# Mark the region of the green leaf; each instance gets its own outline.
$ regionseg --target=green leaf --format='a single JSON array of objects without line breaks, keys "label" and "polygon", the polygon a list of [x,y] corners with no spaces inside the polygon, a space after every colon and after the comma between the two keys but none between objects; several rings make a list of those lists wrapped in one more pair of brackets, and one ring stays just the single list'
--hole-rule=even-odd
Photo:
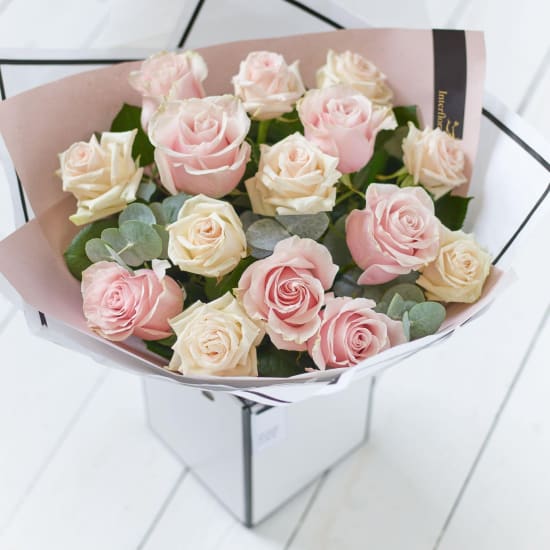
[{"label": "green leaf", "polygon": [[304,373],[305,370],[300,361],[300,354],[296,352],[277,349],[271,342],[261,345],[258,349],[258,372],[260,377],[288,377]]},{"label": "green leaf", "polygon": [[392,298],[387,309],[386,315],[395,320],[401,320],[402,316],[405,311],[405,302],[399,293],[395,293]]},{"label": "green leaf", "polygon": [[428,301],[417,304],[410,309],[408,313],[408,317],[410,322],[410,338],[414,340],[428,335],[435,334],[445,319],[446,310],[440,303]]},{"label": "green leaf", "polygon": [[249,246],[250,255],[254,258],[257,259],[263,259],[272,255],[273,251],[271,250],[266,250]]},{"label": "green leaf", "polygon": [[119,225],[127,221],[133,220],[140,221],[146,224],[151,225],[156,223],[156,218],[153,212],[147,205],[140,203],[132,203],[125,208],[120,214],[118,219]]},{"label": "green leaf", "polygon": [[392,136],[385,142],[383,146],[385,151],[390,155],[401,160],[403,157],[402,143],[404,138],[407,136],[409,130],[407,126],[401,126],[392,131]]},{"label": "green leaf", "polygon": [[369,162],[362,168],[352,176],[353,187],[364,192],[370,183],[375,182],[378,174],[385,174],[385,169],[389,156],[388,152],[383,148],[374,152],[374,153]]},{"label": "green leaf", "polygon": [[116,261],[116,252],[105,242],[101,239],[97,238],[93,238],[88,241],[85,246],[86,253],[91,262],[94,263],[101,261]]},{"label": "green leaf", "polygon": [[413,174],[407,174],[400,182],[399,184],[401,188],[410,187],[415,186]]},{"label": "green leaf", "polygon": [[[270,120],[265,143],[269,144],[273,144],[296,132],[303,134],[304,130],[303,125],[298,116],[296,109],[291,112],[285,114],[278,118]],[[249,133],[249,137],[252,141],[256,142],[258,135],[259,121],[252,121]]]},{"label": "green leaf", "polygon": [[469,201],[474,197],[464,197],[453,195],[449,192],[435,201],[435,213],[441,223],[451,230],[458,230],[462,228],[467,212]]},{"label": "green leaf", "polygon": [[404,333],[407,341],[410,341],[411,337],[410,336],[410,327],[409,312],[405,311],[402,318],[402,324]]},{"label": "green leaf", "polygon": [[161,239],[162,243],[162,250],[158,257],[160,259],[168,259],[168,254],[169,234],[166,230],[163,225],[153,224],[152,226],[155,230]]},{"label": "green leaf", "polygon": [[178,220],[178,215],[183,205],[190,197],[192,196],[184,193],[179,193],[179,194],[168,197],[162,201],[162,207],[167,224],[173,223]]},{"label": "green leaf", "polygon": [[159,225],[165,226],[169,223],[164,210],[162,204],[158,202],[155,202],[148,205],[155,215],[156,221]]},{"label": "green leaf", "polygon": [[237,287],[241,276],[248,266],[254,262],[254,258],[248,256],[240,261],[233,271],[224,276],[219,282],[216,278],[206,278],[204,289],[207,299],[210,301],[214,300]]},{"label": "green leaf", "polygon": [[395,294],[399,294],[403,300],[408,300],[416,302],[421,302],[425,301],[424,293],[420,287],[414,284],[406,283],[398,283],[390,286],[384,293],[381,299],[376,306],[377,311],[384,312],[388,311],[389,306]]},{"label": "green leaf", "polygon": [[262,216],[259,215],[254,213],[250,210],[246,210],[240,215],[240,219],[243,226],[243,230],[246,231],[250,225],[256,221],[262,219]]},{"label": "green leaf", "polygon": [[174,352],[170,347],[162,344],[161,341],[145,341],[145,344],[148,350],[168,360],[171,359]]},{"label": "green leaf", "polygon": [[329,224],[330,220],[329,216],[325,212],[321,212],[316,214],[296,215],[280,215],[274,216],[276,220],[292,234],[304,238],[309,238],[315,240],[319,239],[325,232]]},{"label": "green leaf", "polygon": [[108,228],[102,232],[101,236],[101,240],[113,249],[117,253],[124,249],[128,242],[126,238],[122,236],[118,228]]},{"label": "green leaf", "polygon": [[76,279],[81,280],[83,271],[92,264],[86,253],[85,247],[87,242],[91,239],[100,237],[103,230],[107,228],[116,226],[117,222],[115,217],[111,217],[105,219],[99,220],[81,229],[77,235],[73,239],[64,253],[65,262],[70,272]]},{"label": "green leaf", "polygon": [[251,224],[246,231],[246,240],[250,247],[272,252],[278,242],[291,236],[289,232],[278,222],[271,218],[263,218]]},{"label": "green leaf", "polygon": [[127,244],[124,250],[117,251],[124,262],[131,266],[138,266],[145,262],[159,257],[162,252],[163,244],[162,240],[153,227],[142,222],[134,220],[130,220],[121,224],[119,228],[120,234],[127,240]]},{"label": "green leaf", "polygon": [[345,266],[353,262],[352,258],[347,246],[346,240],[345,227],[347,215],[340,217],[333,226],[329,228],[322,240],[322,244],[328,249],[332,256],[333,261],[340,266]]},{"label": "green leaf", "polygon": [[142,181],[140,184],[136,193],[137,198],[149,202],[154,193],[157,191],[157,186],[154,182],[148,181]]},{"label": "green leaf", "polygon": [[410,106],[404,106],[394,107],[393,111],[399,127],[400,126],[407,126],[408,122],[412,122],[418,129],[420,127],[417,112],[417,105],[412,105]]},{"label": "green leaf", "polygon": [[137,133],[133,144],[132,155],[135,160],[139,157],[140,166],[146,166],[150,164],[154,161],[154,148],[141,126],[141,108],[124,103],[122,108],[115,117],[111,125],[110,132],[123,132],[137,129]]}]

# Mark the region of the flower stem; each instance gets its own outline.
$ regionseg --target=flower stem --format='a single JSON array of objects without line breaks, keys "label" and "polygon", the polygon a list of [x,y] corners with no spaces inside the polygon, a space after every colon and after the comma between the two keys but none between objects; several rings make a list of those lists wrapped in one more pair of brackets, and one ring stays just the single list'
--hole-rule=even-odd
[{"label": "flower stem", "polygon": [[385,181],[402,176],[408,174],[407,170],[405,166],[404,166],[400,168],[400,169],[393,173],[388,175],[378,174],[376,176],[375,180]]},{"label": "flower stem", "polygon": [[336,204],[341,202],[347,198],[352,194],[356,194],[365,199],[365,194],[358,190],[353,187],[349,174],[343,174],[340,180],[341,182],[349,191],[337,199]]},{"label": "flower stem", "polygon": [[267,135],[268,131],[271,121],[270,119],[266,120],[263,120],[259,121],[257,139],[257,144],[261,144],[266,142]]}]

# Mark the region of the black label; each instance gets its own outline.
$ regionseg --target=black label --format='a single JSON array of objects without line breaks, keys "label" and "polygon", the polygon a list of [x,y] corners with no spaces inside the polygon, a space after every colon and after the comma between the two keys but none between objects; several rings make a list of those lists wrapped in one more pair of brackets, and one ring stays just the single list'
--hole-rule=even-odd
[{"label": "black label", "polygon": [[433,29],[434,66],[434,109],[433,128],[437,127],[455,137],[462,138],[463,134],[466,91],[467,68],[466,45],[465,32],[458,30],[447,30]]}]

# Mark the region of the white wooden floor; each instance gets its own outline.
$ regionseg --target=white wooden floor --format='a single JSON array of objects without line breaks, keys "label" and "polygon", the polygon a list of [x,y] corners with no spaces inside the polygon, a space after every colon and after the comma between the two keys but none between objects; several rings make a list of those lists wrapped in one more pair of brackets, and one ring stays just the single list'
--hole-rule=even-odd
[{"label": "white wooden floor", "polygon": [[[520,280],[485,315],[464,327],[442,346],[436,346],[385,372],[377,385],[371,441],[255,530],[247,530],[230,517],[149,432],[145,421],[140,378],[98,365],[90,359],[29,334],[22,314],[0,295],[0,550],[242,549],[505,550],[543,550],[550,547],[550,337],[548,284],[550,219],[545,218],[515,252],[514,266]],[[402,0],[340,0],[341,5],[361,13],[375,26],[457,27],[485,29],[488,52],[488,88],[550,140],[550,43],[547,30],[550,8],[539,0],[429,0],[413,3]],[[174,37],[182,2],[135,0],[4,0],[0,2],[0,47],[43,48],[109,47],[118,44],[166,47]],[[299,32],[303,23],[294,8],[280,1],[207,0],[188,44],[265,34],[266,19],[288,18],[289,32]],[[0,239],[13,229],[13,220],[7,186],[0,180]],[[226,12],[247,7],[254,25],[237,29],[215,25]]]}]

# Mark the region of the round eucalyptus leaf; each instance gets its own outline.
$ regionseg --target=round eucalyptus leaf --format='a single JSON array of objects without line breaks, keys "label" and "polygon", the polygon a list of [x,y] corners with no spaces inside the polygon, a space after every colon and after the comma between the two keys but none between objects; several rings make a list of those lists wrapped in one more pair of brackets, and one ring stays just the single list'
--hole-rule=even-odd
[{"label": "round eucalyptus leaf", "polygon": [[124,248],[128,243],[125,237],[122,236],[118,228],[109,228],[104,230],[101,234],[101,240],[105,243],[109,245],[114,251],[118,252]]},{"label": "round eucalyptus leaf", "polygon": [[132,203],[123,210],[119,216],[119,225],[127,221],[133,220],[140,221],[146,224],[150,225],[156,223],[156,218],[153,212],[147,205],[140,203]]},{"label": "round eucalyptus leaf", "polygon": [[141,199],[148,202],[156,191],[157,187],[155,183],[151,181],[142,181],[139,185],[138,189],[136,193],[136,196]]},{"label": "round eucalyptus leaf", "polygon": [[113,251],[101,238],[95,238],[90,240],[86,243],[85,248],[86,254],[92,263],[103,261],[112,261],[114,257],[113,255]]},{"label": "round eucalyptus leaf", "polygon": [[416,302],[424,302],[425,300],[424,294],[419,286],[409,283],[400,283],[387,288],[377,306],[377,311],[386,312],[392,299],[396,293],[400,294],[403,300],[408,300]]},{"label": "round eucalyptus leaf", "polygon": [[433,334],[439,329],[445,318],[446,310],[440,303],[428,301],[417,304],[410,309],[408,313],[410,324],[410,336],[412,340]]},{"label": "round eucalyptus leaf", "polygon": [[161,203],[155,202],[148,205],[154,214],[156,219],[156,223],[163,226],[167,225],[169,223]]},{"label": "round eucalyptus leaf", "polygon": [[243,226],[244,231],[246,231],[250,225],[256,221],[262,219],[262,216],[256,214],[250,210],[246,210],[240,215],[240,219]]},{"label": "round eucalyptus leaf", "polygon": [[391,318],[395,320],[401,320],[404,312],[405,312],[405,302],[399,293],[395,293],[392,298],[387,309],[386,314]]},{"label": "round eucalyptus leaf", "polygon": [[410,333],[410,329],[409,312],[405,311],[402,318],[402,324],[404,333],[407,341],[410,341],[411,338]]},{"label": "round eucalyptus leaf", "polygon": [[249,247],[250,253],[250,255],[254,258],[259,259],[263,259],[269,256],[273,253],[271,250],[264,250],[259,248]]},{"label": "round eucalyptus leaf", "polygon": [[190,195],[183,193],[179,193],[179,194],[171,196],[163,200],[162,207],[167,223],[173,223],[178,219],[178,215],[185,201],[192,197]]},{"label": "round eucalyptus leaf", "polygon": [[252,223],[246,231],[246,239],[249,246],[254,249],[259,249],[272,252],[278,242],[291,236],[289,232],[283,228],[281,224],[273,219],[269,218],[263,218]]},{"label": "round eucalyptus leaf", "polygon": [[161,239],[162,243],[162,251],[158,257],[160,259],[168,259],[168,252],[169,234],[164,227],[164,226],[156,224],[151,225],[155,230]]},{"label": "round eucalyptus leaf", "polygon": [[287,215],[275,216],[275,219],[282,225],[292,234],[297,235],[303,238],[309,238],[315,240],[319,239],[324,234],[328,227],[330,220],[328,215],[324,212],[321,212],[316,214],[296,215]]},{"label": "round eucalyptus leaf", "polygon": [[118,252],[125,263],[133,267],[141,265],[142,263],[159,257],[162,252],[163,245],[162,240],[155,229],[149,225],[139,221],[133,220],[129,220],[120,225],[119,229],[122,236],[126,239],[128,244],[123,249]]}]

